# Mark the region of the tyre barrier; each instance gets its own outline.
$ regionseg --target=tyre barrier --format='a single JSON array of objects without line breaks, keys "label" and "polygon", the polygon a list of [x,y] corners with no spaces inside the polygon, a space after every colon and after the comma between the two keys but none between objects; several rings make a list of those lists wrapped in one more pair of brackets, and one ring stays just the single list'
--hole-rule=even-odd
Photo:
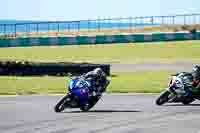
[{"label": "tyre barrier", "polygon": [[88,72],[98,67],[102,68],[102,69],[109,77],[110,73],[110,64],[100,64],[82,63],[72,63],[66,62],[68,63],[63,62],[53,63],[45,63],[39,62],[41,63],[36,63],[24,61],[17,62],[15,61],[3,61],[5,62],[0,61],[0,75],[4,75],[21,76],[37,76],[35,75],[42,76],[46,75],[53,76],[61,76],[76,75],[80,75]]}]

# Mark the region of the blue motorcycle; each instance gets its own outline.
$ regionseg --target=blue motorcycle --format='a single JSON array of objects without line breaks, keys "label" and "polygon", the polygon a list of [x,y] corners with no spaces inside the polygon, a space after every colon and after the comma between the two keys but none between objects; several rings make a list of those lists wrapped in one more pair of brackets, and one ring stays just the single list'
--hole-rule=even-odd
[{"label": "blue motorcycle", "polygon": [[54,108],[55,112],[62,112],[64,109],[69,108],[80,108],[80,110],[85,111],[87,111],[91,109],[98,101],[101,98],[102,94],[102,93],[99,94],[94,96],[90,94],[92,94],[90,87],[92,87],[92,81],[89,81],[79,77],[75,77],[75,78],[70,79],[68,87],[68,94],[61,99],[56,105]]}]

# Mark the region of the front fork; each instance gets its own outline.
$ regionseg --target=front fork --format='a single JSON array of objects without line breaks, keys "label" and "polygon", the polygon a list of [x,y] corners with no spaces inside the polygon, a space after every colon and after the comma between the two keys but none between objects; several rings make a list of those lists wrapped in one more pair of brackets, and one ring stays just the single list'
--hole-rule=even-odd
[{"label": "front fork", "polygon": [[186,91],[182,89],[177,89],[172,87],[168,87],[170,88],[167,88],[167,90],[175,95],[182,95],[186,93]]},{"label": "front fork", "polygon": [[170,88],[165,89],[171,93],[169,96],[169,101],[167,102],[181,102],[183,97],[182,97],[185,92],[186,91],[184,91],[180,89],[175,89],[172,87],[168,87]]},{"label": "front fork", "polygon": [[170,87],[168,88],[167,89],[167,90],[175,95],[177,95],[177,93],[174,88]]}]

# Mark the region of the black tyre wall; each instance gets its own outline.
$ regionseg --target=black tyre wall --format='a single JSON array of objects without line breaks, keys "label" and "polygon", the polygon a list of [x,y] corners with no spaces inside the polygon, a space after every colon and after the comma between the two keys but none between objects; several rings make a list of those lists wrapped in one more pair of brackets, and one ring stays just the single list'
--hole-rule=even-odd
[{"label": "black tyre wall", "polygon": [[66,76],[69,74],[75,75],[79,75],[87,72],[93,70],[93,69],[98,67],[102,68],[105,73],[109,76],[110,74],[110,65],[108,64],[98,64],[80,63],[62,63],[64,62],[58,63],[44,63],[22,62],[23,61],[18,62],[14,61],[3,61],[5,62],[0,61],[0,75],[6,75],[25,76],[31,76],[38,75],[42,76],[42,75],[61,76]]}]

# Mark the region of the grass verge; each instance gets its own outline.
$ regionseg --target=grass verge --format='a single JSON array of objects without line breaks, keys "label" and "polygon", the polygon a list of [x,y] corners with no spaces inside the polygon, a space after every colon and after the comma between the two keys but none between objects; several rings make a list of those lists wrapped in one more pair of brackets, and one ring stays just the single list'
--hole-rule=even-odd
[{"label": "grass verge", "polygon": [[[111,79],[111,83],[108,88],[108,92],[116,92],[125,93],[129,92],[144,93],[155,93],[159,92],[164,88],[165,88],[169,79],[169,75],[173,73],[172,71],[167,71],[161,70],[163,71],[156,70],[158,71],[141,71],[125,73],[112,73],[112,77],[108,77]],[[62,94],[66,93],[66,84],[69,79],[70,78],[62,77],[25,77],[1,76],[0,79],[0,95],[19,95],[40,94]]]},{"label": "grass verge", "polygon": [[89,45],[63,46],[52,46],[28,47],[0,48],[0,59],[18,60],[37,61],[49,61],[58,62],[56,61],[64,62],[62,61],[71,62],[87,62],[100,63],[104,62],[125,63],[137,63],[156,62],[160,63],[161,62],[168,63],[183,60],[196,61],[200,61],[199,56],[200,58],[200,51],[199,53],[200,45],[200,41],[178,41],[176,42],[163,42],[141,43],[119,44],[93,45]]}]

